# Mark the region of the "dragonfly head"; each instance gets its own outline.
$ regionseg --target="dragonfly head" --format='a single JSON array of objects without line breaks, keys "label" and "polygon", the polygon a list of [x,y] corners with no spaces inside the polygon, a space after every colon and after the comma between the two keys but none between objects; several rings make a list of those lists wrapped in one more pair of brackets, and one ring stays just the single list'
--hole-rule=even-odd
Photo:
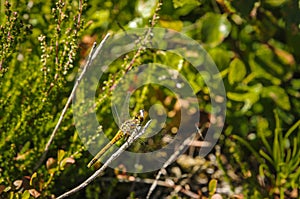
[{"label": "dragonfly head", "polygon": [[144,111],[142,108],[140,111],[139,109],[139,113],[135,116],[135,119],[139,121],[141,124],[143,122],[144,118]]}]

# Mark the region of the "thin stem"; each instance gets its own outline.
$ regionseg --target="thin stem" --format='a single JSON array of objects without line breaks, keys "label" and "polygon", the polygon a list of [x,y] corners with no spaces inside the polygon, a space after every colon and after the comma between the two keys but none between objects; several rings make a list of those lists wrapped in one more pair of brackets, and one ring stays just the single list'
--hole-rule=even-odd
[{"label": "thin stem", "polygon": [[43,153],[41,157],[37,163],[34,169],[35,172],[40,166],[45,159],[50,147],[59,128],[66,113],[68,108],[70,105],[75,94],[75,92],[81,80],[87,69],[90,65],[96,56],[94,55],[101,49],[108,38],[109,38],[110,34],[108,33],[96,49],[96,41],[94,44],[91,50],[87,61],[85,65],[84,66],[83,70],[79,77],[77,79],[70,95],[66,104],[65,105],[64,109],[63,109],[59,119],[46,145]]}]

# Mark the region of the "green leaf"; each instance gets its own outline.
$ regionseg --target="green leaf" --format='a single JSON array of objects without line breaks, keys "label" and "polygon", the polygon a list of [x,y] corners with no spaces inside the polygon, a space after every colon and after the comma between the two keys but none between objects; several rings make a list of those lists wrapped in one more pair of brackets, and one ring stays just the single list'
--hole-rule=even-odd
[{"label": "green leaf", "polygon": [[22,154],[28,151],[30,147],[30,141],[27,141],[24,145],[20,151],[20,154]]},{"label": "green leaf", "polygon": [[209,45],[210,47],[214,47],[220,44],[229,34],[231,30],[231,24],[228,20],[226,15],[217,14],[211,13],[207,13],[200,19],[201,29],[201,38],[204,43]]},{"label": "green leaf", "polygon": [[300,90],[300,79],[292,79],[291,81],[292,87],[296,90]]},{"label": "green leaf", "polygon": [[241,112],[245,112],[251,108],[253,104],[257,102],[259,100],[261,91],[262,90],[262,86],[261,84],[257,84],[251,87],[246,87],[244,88],[248,91],[246,93],[242,93],[230,92],[227,93],[227,97],[232,100],[240,102],[244,102],[244,106],[242,107]]},{"label": "green leaf", "polygon": [[245,64],[240,60],[240,59],[236,58],[230,63],[229,68],[228,80],[231,85],[235,83],[239,82],[244,79],[244,78],[246,74],[247,73]]},{"label": "green leaf", "polygon": [[161,27],[169,29],[172,29],[177,31],[181,31],[183,27],[183,25],[182,21],[178,20],[166,21],[168,20],[159,20],[159,22],[161,26]]},{"label": "green leaf", "polygon": [[[250,75],[246,77],[247,81],[245,83],[252,81],[252,79],[258,78],[262,78],[271,81],[272,84],[278,85],[281,83],[281,79],[278,78],[269,73],[270,70],[264,70],[266,69],[262,67],[262,63],[260,63],[255,55],[256,54],[250,54],[249,59],[249,65],[252,71]],[[265,57],[266,60],[269,57]]]},{"label": "green leaf", "polygon": [[291,108],[291,107],[290,103],[289,98],[284,89],[278,86],[270,86],[268,87],[264,87],[262,91],[262,97],[269,98],[270,98],[281,108],[285,110],[290,110]]},{"label": "green leaf", "polygon": [[212,179],[211,181],[210,179],[208,190],[209,188],[209,195],[213,195],[216,191],[217,187],[217,180],[216,179]]},{"label": "green leaf", "polygon": [[284,137],[285,137],[286,140],[294,131],[294,130],[300,126],[300,120],[298,120],[294,125],[290,127],[288,131],[286,133]]},{"label": "green leaf", "polygon": [[22,199],[29,199],[30,198],[30,194],[28,190],[25,190],[22,195]]},{"label": "green leaf", "polygon": [[255,52],[257,64],[258,63],[270,73],[272,72],[272,74],[277,76],[281,76],[285,74],[285,69],[282,64],[279,60],[278,57],[273,50],[271,50],[268,46],[264,45],[256,45],[257,52],[256,50],[256,54]]},{"label": "green leaf", "polygon": [[[176,12],[174,13],[173,14],[181,16],[184,16],[191,12],[192,10],[201,5],[201,2],[198,0],[173,0],[172,2]],[[165,3],[167,1],[164,1],[164,5]]]},{"label": "green leaf", "polygon": [[37,176],[37,173],[35,171],[34,174],[33,173],[30,179],[30,184],[32,187],[33,183],[34,178],[38,177]]},{"label": "green leaf", "polygon": [[101,9],[96,11],[91,14],[91,20],[93,20],[93,23],[92,23],[90,28],[93,29],[100,28],[98,27],[103,27],[107,26],[107,22],[108,22],[110,18],[110,14],[109,10],[108,10]]},{"label": "green leaf", "polygon": [[181,7],[185,6],[186,5],[195,5],[199,6],[200,4],[201,3],[197,0],[171,0],[173,1],[173,5],[175,9]]},{"label": "green leaf", "polygon": [[281,6],[285,3],[289,1],[287,0],[263,0],[262,2],[273,7],[276,7]]},{"label": "green leaf", "polygon": [[219,70],[222,70],[228,67],[229,64],[231,59],[233,58],[234,54],[232,51],[225,50],[217,47],[218,48],[213,48],[208,50],[209,54],[212,58]]},{"label": "green leaf", "polygon": [[269,123],[267,119],[260,116],[257,116],[256,119],[257,119],[256,123],[257,133],[260,138],[261,139],[263,143],[265,148],[266,148],[269,153],[271,152],[271,147],[267,139],[269,137],[272,135],[272,131],[269,128]]},{"label": "green leaf", "polygon": [[143,1],[138,1],[137,10],[138,13],[144,18],[148,18],[152,16],[155,11],[155,8],[157,4],[157,0],[145,0]]},{"label": "green leaf", "polygon": [[57,162],[61,162],[64,157],[65,153],[65,151],[63,150],[58,150],[58,156],[57,160],[58,158]]}]

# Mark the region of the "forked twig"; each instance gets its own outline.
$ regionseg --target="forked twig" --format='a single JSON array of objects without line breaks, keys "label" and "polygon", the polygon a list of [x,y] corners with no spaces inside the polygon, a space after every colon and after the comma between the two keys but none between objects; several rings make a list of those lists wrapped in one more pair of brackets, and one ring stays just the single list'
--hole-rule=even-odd
[{"label": "forked twig", "polygon": [[106,42],[110,35],[109,33],[108,33],[101,42],[97,48],[96,46],[96,42],[94,42],[93,46],[89,54],[88,59],[85,65],[84,66],[82,71],[80,75],[77,79],[70,95],[67,102],[64,107],[57,123],[46,145],[43,153],[41,157],[38,161],[35,167],[34,166],[34,171],[36,171],[41,165],[45,159],[50,147],[51,143],[52,143],[57,132],[67,111],[67,110],[70,105],[81,80],[85,73],[87,69],[95,58],[97,53],[98,53],[103,46],[105,42]]},{"label": "forked twig", "polygon": [[[193,133],[192,135],[185,139],[183,143],[180,146],[175,152],[175,153],[170,156],[168,160],[164,163],[162,167],[159,171],[149,190],[147,194],[146,199],[149,199],[152,193],[156,187],[160,178],[160,177],[165,169],[173,162],[176,160],[176,159],[181,153],[184,148],[192,142],[195,137],[195,136]],[[200,129],[197,128],[197,133],[198,131],[199,135],[202,135],[202,130],[203,132],[204,127]]]},{"label": "forked twig", "polygon": [[126,142],[113,154],[107,160],[97,171],[86,180],[82,183],[76,187],[71,190],[66,192],[58,197],[57,198],[57,199],[61,199],[69,196],[77,192],[85,187],[90,183],[95,180],[97,176],[107,168],[109,164],[122,154],[133,142],[144,134],[147,128],[151,122],[151,120],[149,120],[144,127],[143,127],[139,130],[132,133]]}]

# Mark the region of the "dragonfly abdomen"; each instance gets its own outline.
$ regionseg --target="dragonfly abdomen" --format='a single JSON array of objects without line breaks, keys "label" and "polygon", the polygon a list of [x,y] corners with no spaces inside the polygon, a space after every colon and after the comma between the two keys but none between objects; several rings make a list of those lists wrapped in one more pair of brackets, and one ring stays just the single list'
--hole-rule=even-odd
[{"label": "dragonfly abdomen", "polygon": [[119,140],[125,135],[122,131],[119,131],[109,143],[103,148],[102,149],[101,151],[97,153],[95,157],[90,161],[87,167],[89,168],[95,163],[96,163],[101,156],[114,144]]}]

